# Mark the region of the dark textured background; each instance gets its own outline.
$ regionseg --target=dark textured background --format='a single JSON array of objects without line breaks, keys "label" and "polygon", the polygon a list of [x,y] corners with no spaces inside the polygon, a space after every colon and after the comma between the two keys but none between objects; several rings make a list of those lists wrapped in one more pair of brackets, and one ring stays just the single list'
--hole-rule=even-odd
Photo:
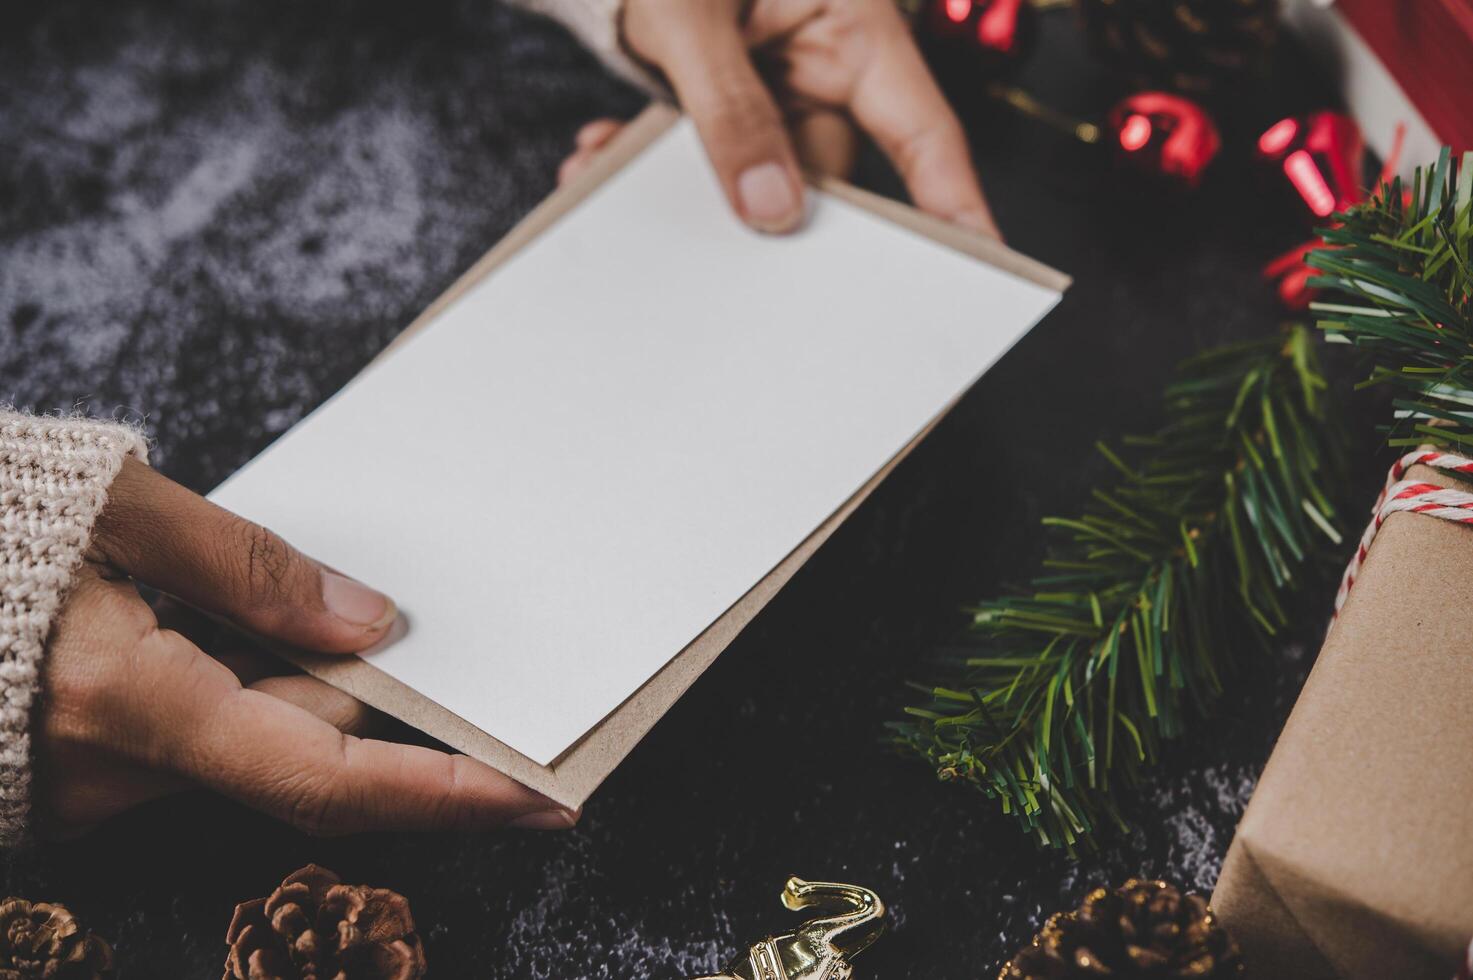
[{"label": "dark textured background", "polygon": [[[1257,187],[1236,144],[1277,113],[1314,106],[1326,91],[1283,51],[1272,81],[1236,90],[1224,119],[1231,147],[1200,195],[1175,198],[1122,181],[1101,156],[1043,127],[978,103],[966,78],[952,80],[999,220],[1011,243],[1077,277],[1062,306],[991,373],[689,693],[591,802],[571,834],[387,835],[313,841],[234,805],[199,794],[156,803],[79,840],[4,859],[5,890],[66,902],[117,946],[126,978],[218,977],[230,908],[309,860],[410,895],[437,978],[680,977],[717,968],[746,941],[787,920],[774,898],[786,873],[870,883],[892,904],[896,931],[858,964],[866,978],[985,977],[1053,909],[1094,884],[1142,870],[1210,889],[1232,830],[1305,671],[1329,602],[1328,584],[1307,597],[1301,639],[1240,675],[1210,730],[1175,746],[1131,812],[1140,829],[1082,862],[1036,849],[975,793],[935,783],[923,765],[890,755],[879,738],[928,652],[954,636],[964,600],[1024,575],[1042,547],[1037,518],[1076,505],[1102,470],[1088,449],[1096,437],[1153,424],[1161,382],[1173,361],[1213,341],[1264,335],[1280,317],[1258,271],[1266,258],[1305,236],[1304,227]],[[9,2],[0,11],[0,402],[143,418],[157,444],[156,465],[188,485],[206,491],[334,391],[545,193],[578,124],[598,114],[632,114],[642,102],[551,24],[482,1]],[[1101,112],[1122,90],[1086,58],[1068,13],[1045,15],[1040,50],[1021,80],[1040,95],[1082,114]],[[893,193],[895,178],[870,155],[861,181]],[[1368,500],[1374,465],[1357,478]]]}]

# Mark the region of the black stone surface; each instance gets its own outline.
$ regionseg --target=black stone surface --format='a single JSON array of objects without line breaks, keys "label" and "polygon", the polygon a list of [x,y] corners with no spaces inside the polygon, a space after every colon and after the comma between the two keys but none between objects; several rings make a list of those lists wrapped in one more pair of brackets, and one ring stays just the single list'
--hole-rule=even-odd
[{"label": "black stone surface", "polygon": [[[1174,197],[1124,181],[1096,151],[976,99],[973,79],[952,78],[998,218],[1011,243],[1077,277],[1061,307],[993,371],[767,609],[593,798],[578,829],[566,834],[378,835],[315,841],[220,799],[192,794],[144,807],[78,840],[4,857],[5,891],[65,902],[118,947],[125,978],[218,977],[230,909],[309,860],[410,895],[437,978],[677,978],[717,969],[748,940],[787,921],[774,899],[788,872],[871,884],[893,908],[895,931],[858,964],[863,977],[941,980],[984,977],[1052,911],[1093,885],[1143,871],[1207,889],[1316,645],[1331,586],[1307,595],[1302,635],[1268,658],[1249,655],[1214,725],[1174,747],[1131,811],[1139,829],[1082,861],[1038,850],[976,793],[936,783],[924,766],[890,754],[880,738],[929,652],[956,635],[963,601],[1023,576],[1042,547],[1038,517],[1076,506],[1102,468],[1089,451],[1094,439],[1154,423],[1160,384],[1173,361],[1211,342],[1264,335],[1281,318],[1259,267],[1306,230],[1252,181],[1241,138],[1275,113],[1317,105],[1326,91],[1285,52],[1276,81],[1231,93],[1223,115],[1230,148],[1199,195]],[[632,115],[642,102],[551,24],[477,0],[11,2],[0,11],[0,401],[144,419],[165,473],[205,491],[332,393],[544,194],[578,124],[598,114]],[[1098,114],[1123,92],[1087,58],[1068,13],[1045,15],[1038,51],[1019,80],[1044,99],[1084,115]],[[861,181],[895,193],[895,177],[870,155]],[[1374,464],[1356,478],[1368,500]]]}]

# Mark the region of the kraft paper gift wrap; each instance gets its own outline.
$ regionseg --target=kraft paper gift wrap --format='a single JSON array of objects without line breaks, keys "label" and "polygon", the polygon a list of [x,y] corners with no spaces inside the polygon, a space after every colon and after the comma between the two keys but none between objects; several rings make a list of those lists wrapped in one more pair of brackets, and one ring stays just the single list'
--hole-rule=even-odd
[{"label": "kraft paper gift wrap", "polygon": [[[1473,527],[1413,514],[1395,514],[1384,524],[1290,716],[1237,830],[1213,897],[1213,906],[1243,947],[1251,977],[1263,980],[1450,980],[1473,932]],[[1407,474],[1410,480],[1465,487],[1447,474],[1418,465]]]}]

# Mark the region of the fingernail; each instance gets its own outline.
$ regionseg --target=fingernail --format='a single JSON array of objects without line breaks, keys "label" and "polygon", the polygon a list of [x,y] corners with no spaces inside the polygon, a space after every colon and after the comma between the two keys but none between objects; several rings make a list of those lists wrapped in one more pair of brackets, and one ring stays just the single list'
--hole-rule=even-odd
[{"label": "fingernail", "polygon": [[394,603],[385,595],[343,575],[324,569],[321,574],[321,588],[324,605],[328,610],[339,618],[354,625],[371,629],[381,628],[391,622],[397,615],[397,609]]},{"label": "fingernail", "polygon": [[800,201],[792,180],[784,167],[773,161],[750,167],[739,175],[737,182],[738,199],[746,221],[759,230],[770,232],[787,231],[794,227],[801,216]]},{"label": "fingernail", "polygon": [[523,815],[508,822],[507,827],[519,829],[542,830],[564,830],[572,828],[576,824],[576,819],[572,813],[564,809],[555,809]]},{"label": "fingernail", "polygon": [[956,213],[952,217],[953,223],[978,231],[1000,239],[1001,235],[990,215],[984,209],[970,209]]}]

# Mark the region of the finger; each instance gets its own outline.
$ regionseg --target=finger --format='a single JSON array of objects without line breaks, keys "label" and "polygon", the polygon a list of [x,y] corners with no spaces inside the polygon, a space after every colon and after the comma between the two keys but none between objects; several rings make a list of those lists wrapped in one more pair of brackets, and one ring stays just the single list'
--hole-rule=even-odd
[{"label": "finger", "polygon": [[41,745],[99,746],[126,758],[142,759],[143,741],[128,721],[134,707],[146,707],[146,693],[140,695],[133,684],[132,652],[137,643],[157,631],[157,620],[131,581],[87,560],[76,571],[62,614],[56,618],[47,641],[44,681],[44,704],[37,717]]},{"label": "finger", "polygon": [[557,185],[561,187],[576,177],[587,165],[590,159],[589,155],[576,150],[563,160],[558,169],[556,176]]},{"label": "finger", "polygon": [[894,9],[878,7],[875,16],[886,19],[871,57],[856,79],[850,110],[860,126],[874,138],[899,171],[917,208],[993,236],[1001,237],[978,182],[963,129],[928,70]]},{"label": "finger", "polygon": [[272,532],[224,510],[130,458],[110,488],[108,503],[97,523],[93,544],[97,555],[143,582],[255,632],[297,646],[325,652],[357,652],[380,640],[398,614],[392,602],[380,593],[307,558]]},{"label": "finger", "polygon": [[557,182],[559,186],[564,185],[576,178],[581,173],[593,162],[597,154],[597,150],[578,150],[565,159],[559,167],[557,175]]},{"label": "finger", "polygon": [[204,652],[229,669],[244,686],[251,686],[263,679],[291,674],[294,669],[284,661],[268,653],[257,650],[232,646],[224,649],[206,648]]},{"label": "finger", "polygon": [[549,830],[573,826],[576,815],[485,765],[461,755],[347,735],[297,705],[258,690],[244,689],[178,633],[160,632],[151,642],[150,656],[142,658],[140,683],[152,690],[154,708],[171,722],[160,734],[158,753],[164,767],[317,835],[374,830],[478,829],[503,824]]},{"label": "finger", "polygon": [[815,109],[796,114],[789,121],[798,155],[805,169],[829,176],[845,178],[852,173],[858,153],[858,135],[853,125],[843,113],[825,109]]},{"label": "finger", "polygon": [[147,697],[132,697],[127,689],[133,674],[128,653],[139,637],[153,634],[157,621],[131,582],[87,561],[77,569],[62,615],[57,618],[48,640],[44,707],[33,722],[33,749],[41,777],[34,786],[38,831],[49,837],[73,835],[126,809],[185,788],[188,784],[174,774],[158,772],[138,761],[147,741],[128,722],[128,714]]},{"label": "finger", "polygon": [[624,123],[618,120],[606,118],[592,121],[581,128],[575,136],[575,150],[560,164],[557,176],[558,186],[568,183],[589,165],[599,151],[623,129]]},{"label": "finger", "polygon": [[264,677],[249,684],[249,688],[298,707],[346,734],[361,737],[367,735],[376,727],[377,715],[371,708],[344,692],[316,678],[302,674]]},{"label": "finger", "polygon": [[592,121],[581,127],[575,137],[575,147],[579,150],[596,150],[603,147],[622,129],[624,124],[619,120],[611,118],[601,118]]},{"label": "finger", "polygon": [[200,764],[193,777],[310,833],[328,835],[373,830],[462,830],[483,829],[518,820],[548,828],[571,827],[575,818],[550,801],[469,757],[444,753],[431,749],[345,735],[302,709],[258,691],[242,690],[222,703],[216,720],[197,733],[198,745],[191,751]]},{"label": "finger", "polygon": [[243,686],[258,690],[298,706],[346,733],[362,736],[376,728],[381,716],[352,696],[298,670],[279,657],[248,645],[249,641],[243,634],[169,597],[165,597],[153,606],[161,628],[181,633],[211,657],[231,670]]},{"label": "finger", "polygon": [[158,595],[149,605],[155,615],[159,627],[174,630],[184,634],[206,649],[227,629],[217,620],[169,595]]},{"label": "finger", "polygon": [[181,633],[197,646],[233,672],[242,684],[248,685],[259,679],[292,672],[294,668],[278,657],[252,646],[250,638],[237,629],[169,595],[163,595],[151,604],[160,628]]},{"label": "finger", "polygon": [[[639,52],[664,70],[681,104],[693,120],[731,206],[744,221],[760,231],[778,233],[794,230],[803,218],[803,185],[796,157],[777,106],[752,63],[739,27],[734,3],[682,2],[661,7],[661,23],[649,26],[627,25],[631,35],[647,38],[646,49]],[[648,5],[630,9],[631,16]]]}]

